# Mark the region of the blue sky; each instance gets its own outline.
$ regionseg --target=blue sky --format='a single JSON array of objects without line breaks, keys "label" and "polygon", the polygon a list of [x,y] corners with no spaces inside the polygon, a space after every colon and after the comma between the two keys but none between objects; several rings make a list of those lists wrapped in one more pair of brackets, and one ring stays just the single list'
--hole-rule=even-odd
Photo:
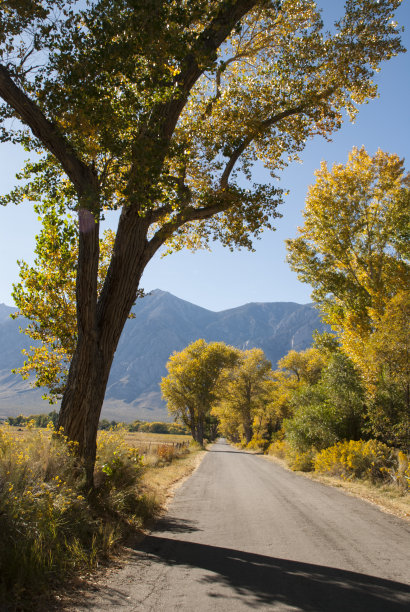
[{"label": "blue sky", "polygon": [[[221,310],[254,301],[292,301],[302,303],[310,301],[310,287],[301,283],[285,262],[286,254],[284,239],[296,236],[297,226],[302,224],[302,211],[308,186],[315,180],[313,174],[322,161],[344,163],[353,146],[364,146],[371,155],[379,148],[410,160],[410,53],[405,53],[385,63],[377,77],[380,97],[361,107],[355,123],[345,123],[341,130],[334,134],[332,142],[317,138],[309,142],[302,156],[303,164],[294,163],[281,174],[279,186],[291,190],[280,210],[284,216],[276,222],[277,231],[265,233],[261,240],[255,242],[256,252],[240,251],[231,252],[216,244],[212,251],[192,253],[185,251],[163,258],[157,257],[149,263],[142,280],[142,285],[146,291],[158,288],[168,291],[184,299],[212,310]],[[32,262],[35,239],[39,224],[29,204],[25,203],[18,206],[0,207],[0,303],[12,304],[11,291],[13,282],[18,280],[17,259]],[[22,166],[27,154],[16,146],[8,144],[0,144],[0,193],[6,193],[15,183],[15,174]],[[403,37],[403,45],[410,50],[410,8],[408,0],[404,1],[397,13],[397,21],[406,27]],[[322,0],[325,19],[341,16],[343,3],[338,0],[332,2],[329,14],[329,4]],[[255,181],[263,180],[263,169],[257,169],[254,174]]]}]

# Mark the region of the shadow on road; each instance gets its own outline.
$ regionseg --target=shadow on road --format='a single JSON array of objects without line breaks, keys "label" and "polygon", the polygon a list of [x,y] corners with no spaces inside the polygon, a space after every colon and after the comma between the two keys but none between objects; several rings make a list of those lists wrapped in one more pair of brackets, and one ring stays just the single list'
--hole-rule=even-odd
[{"label": "shadow on road", "polygon": [[167,565],[178,565],[206,570],[212,575],[204,575],[201,582],[209,584],[209,597],[218,597],[217,609],[223,609],[223,594],[212,593],[212,585],[225,585],[235,592],[240,599],[253,606],[283,604],[307,612],[390,612],[410,610],[410,586],[400,583],[343,570],[322,566],[286,560],[224,548],[177,540],[150,535],[138,547],[138,551],[146,554],[151,561]]},{"label": "shadow on road", "polygon": [[203,531],[198,527],[196,522],[171,516],[172,515],[165,515],[156,522],[155,529],[157,531],[165,531],[175,533],[190,533],[199,531]]}]

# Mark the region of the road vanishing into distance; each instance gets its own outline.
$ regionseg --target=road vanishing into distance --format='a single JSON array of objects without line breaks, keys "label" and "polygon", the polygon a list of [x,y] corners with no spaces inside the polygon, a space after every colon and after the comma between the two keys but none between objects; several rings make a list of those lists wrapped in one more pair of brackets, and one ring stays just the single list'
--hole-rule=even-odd
[{"label": "road vanishing into distance", "polygon": [[95,592],[83,597],[75,611],[103,611],[202,612],[215,611],[232,612],[255,610],[326,612],[371,612],[410,611],[410,523],[382,512],[376,507],[342,492],[288,471],[262,457],[237,450],[221,441],[211,448],[199,467],[177,492],[166,516],[158,522],[156,529],[138,545],[122,568],[109,574]]}]

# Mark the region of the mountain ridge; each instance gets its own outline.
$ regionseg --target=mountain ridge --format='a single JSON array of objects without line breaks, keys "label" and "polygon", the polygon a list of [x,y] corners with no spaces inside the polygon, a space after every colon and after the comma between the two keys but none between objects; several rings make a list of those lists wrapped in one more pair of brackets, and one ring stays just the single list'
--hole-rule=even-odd
[{"label": "mountain ridge", "polygon": [[[166,363],[173,351],[179,351],[196,339],[202,338],[208,341],[222,341],[242,349],[261,347],[274,367],[279,359],[291,349],[302,350],[311,345],[314,328],[322,331],[325,327],[313,305],[290,302],[250,302],[241,306],[220,311],[212,311],[179,298],[168,292],[156,289],[136,301],[133,312],[135,318],[128,320],[118,345],[107,387],[102,416],[110,419],[129,421],[139,418],[149,420],[167,420],[166,407],[160,396],[159,383],[162,377],[166,375]],[[18,333],[18,327],[24,327],[24,319],[11,320],[5,317],[5,311],[16,310],[0,303],[0,416],[49,411],[49,405],[40,399],[42,391],[30,389],[27,382],[9,372],[23,363],[20,349],[29,347],[31,341],[27,336]]]}]

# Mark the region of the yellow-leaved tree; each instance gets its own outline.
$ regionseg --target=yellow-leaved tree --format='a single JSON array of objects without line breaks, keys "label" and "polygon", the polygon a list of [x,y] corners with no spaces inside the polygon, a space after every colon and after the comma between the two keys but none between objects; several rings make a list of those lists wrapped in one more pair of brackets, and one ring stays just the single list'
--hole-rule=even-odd
[{"label": "yellow-leaved tree", "polygon": [[270,418],[274,430],[280,430],[284,419],[289,418],[293,415],[293,399],[296,392],[304,385],[314,385],[319,381],[322,371],[326,364],[327,360],[323,353],[315,348],[310,348],[298,352],[294,350],[289,351],[285,356],[278,361],[278,368],[273,372],[271,390]]},{"label": "yellow-leaved tree", "polygon": [[389,426],[403,433],[395,439],[408,446],[408,422],[403,415],[408,412],[408,365],[402,365],[406,360],[403,339],[408,337],[408,319],[405,306],[408,302],[410,277],[409,252],[410,198],[409,177],[404,168],[404,162],[396,155],[378,151],[372,156],[363,149],[354,148],[350,154],[346,165],[338,164],[329,169],[324,161],[316,174],[316,183],[309,188],[304,214],[305,222],[296,239],[288,240],[289,262],[301,280],[310,283],[313,288],[312,298],[316,301],[326,320],[338,334],[342,349],[359,369],[373,402],[379,382],[390,378],[390,401],[378,403],[378,411],[395,414],[396,418],[386,418],[384,427],[376,428],[373,433],[387,440]]},{"label": "yellow-leaved tree", "polygon": [[195,441],[202,445],[205,437],[213,437],[209,430],[211,410],[216,398],[216,386],[219,378],[224,368],[230,368],[239,360],[238,350],[221,342],[206,343],[202,338],[189,345],[181,351],[172,354],[167,364],[168,375],[162,379],[161,386],[162,396],[166,400],[169,413],[188,427]]},{"label": "yellow-leaved tree", "polygon": [[263,418],[267,405],[270,400],[269,389],[269,383],[272,373],[271,364],[261,349],[254,348],[249,350],[241,351],[237,350],[238,360],[236,366],[222,370],[217,387],[217,400],[212,410],[213,414],[218,417],[220,424],[220,430],[222,434],[233,440],[243,437],[247,444],[251,441],[253,433],[253,423],[257,416]]},{"label": "yellow-leaved tree", "polygon": [[[23,351],[26,358],[24,365],[14,371],[26,379],[35,375],[34,386],[48,389],[43,397],[53,403],[62,396],[66,384],[69,366],[77,341],[76,314],[76,274],[75,265],[78,255],[77,220],[67,213],[63,205],[57,201],[45,201],[35,206],[35,211],[42,220],[42,228],[36,239],[35,260],[32,266],[23,261],[18,262],[20,269],[20,282],[13,285],[13,297],[18,311],[13,317],[23,316],[28,320],[28,324],[22,331],[34,341],[33,345]],[[106,230],[100,241],[99,253],[98,292],[101,290],[112,253],[115,236],[114,231]]]}]

